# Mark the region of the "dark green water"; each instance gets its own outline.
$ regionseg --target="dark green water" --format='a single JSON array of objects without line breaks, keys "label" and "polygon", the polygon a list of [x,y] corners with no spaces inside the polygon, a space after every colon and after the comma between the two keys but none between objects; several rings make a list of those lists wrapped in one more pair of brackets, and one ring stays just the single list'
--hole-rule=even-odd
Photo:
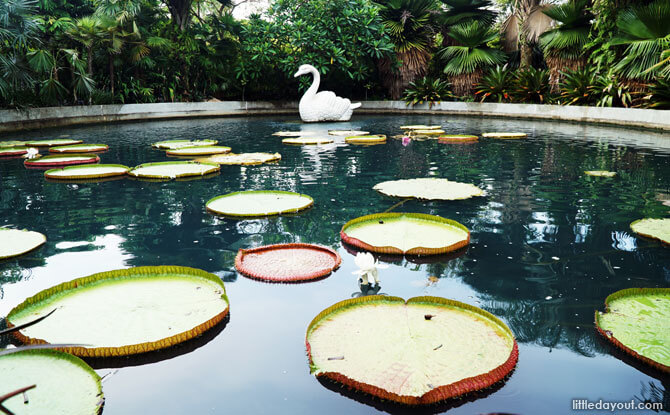
[{"label": "dark green water", "polygon": [[[118,369],[100,368],[99,374],[113,373],[104,382],[105,414],[368,414],[383,409],[331,391],[310,375],[304,347],[305,329],[314,316],[331,304],[361,294],[354,275],[353,256],[340,245],[339,230],[346,221],[362,215],[385,211],[397,202],[370,189],[384,180],[432,176],[476,184],[486,190],[487,197],[455,202],[407,202],[394,211],[430,213],[457,220],[472,230],[471,247],[460,257],[424,265],[400,259],[381,272],[381,293],[407,298],[420,295],[443,296],[482,307],[507,322],[521,346],[518,366],[506,383],[473,401],[460,401],[426,411],[471,414],[499,412],[523,414],[597,413],[571,410],[572,399],[627,401],[634,399],[664,401],[669,411],[670,382],[659,374],[619,359],[594,331],[593,316],[609,293],[628,287],[670,287],[670,248],[632,235],[628,223],[643,217],[668,217],[670,208],[661,201],[670,199],[670,137],[660,133],[569,124],[435,116],[355,116],[351,123],[308,125],[280,118],[236,118],[136,123],[49,130],[0,136],[0,140],[67,136],[110,145],[101,161],[130,165],[167,159],[162,151],[152,150],[149,143],[166,139],[217,139],[237,152],[279,151],[284,158],[277,164],[244,167],[224,166],[220,175],[205,180],[153,183],[127,179],[93,184],[65,184],[44,181],[41,171],[24,169],[21,159],[0,160],[0,226],[32,229],[47,234],[48,243],[22,258],[0,262],[0,317],[29,295],[58,283],[97,272],[134,266],[168,264],[195,267],[217,274],[225,281],[231,304],[230,320],[223,330],[204,339],[142,361],[101,362],[102,366],[135,365]],[[344,260],[341,269],[322,281],[296,285],[276,285],[250,280],[235,273],[233,260],[239,248],[294,241],[322,244],[338,249]],[[349,128],[394,135],[401,124],[441,124],[455,134],[518,130],[529,134],[528,140],[484,140],[468,145],[441,144],[434,140],[402,145],[398,139],[376,147],[341,145],[294,147],[269,134],[278,130]],[[247,220],[219,219],[205,212],[204,203],[212,197],[236,190],[279,189],[311,194],[315,207],[297,216]],[[617,170],[615,179],[584,177],[584,170]],[[372,356],[377,352],[361,344],[361,349]]]}]

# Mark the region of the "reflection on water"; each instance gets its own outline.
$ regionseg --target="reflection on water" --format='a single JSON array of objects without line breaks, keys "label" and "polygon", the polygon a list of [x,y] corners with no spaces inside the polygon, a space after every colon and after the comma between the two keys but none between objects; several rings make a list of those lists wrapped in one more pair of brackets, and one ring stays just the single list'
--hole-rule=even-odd
[{"label": "reflection on water", "polygon": [[[201,268],[220,276],[226,283],[233,317],[226,329],[194,348],[134,367],[122,368],[105,383],[105,414],[266,413],[334,413],[360,414],[395,410],[355,396],[344,397],[325,388],[310,375],[304,348],[305,327],[323,309],[346,298],[382,293],[407,298],[422,295],[444,296],[481,307],[505,320],[517,337],[520,348],[519,365],[508,381],[478,399],[461,401],[455,407],[435,407],[431,412],[565,414],[573,398],[667,401],[668,385],[660,375],[622,356],[594,333],[593,316],[611,292],[627,287],[670,287],[670,250],[654,241],[638,238],[628,228],[633,219],[669,216],[670,140],[667,134],[573,124],[433,116],[370,116],[343,123],[307,125],[275,118],[214,119],[102,125],[14,134],[0,139],[21,139],[63,134],[110,145],[109,151],[100,155],[104,163],[137,164],[168,159],[163,152],[151,149],[151,142],[181,138],[217,139],[237,152],[281,152],[281,162],[256,166],[223,166],[219,176],[192,181],[148,182],[128,179],[93,183],[61,183],[44,181],[41,171],[23,169],[22,160],[0,160],[0,226],[32,229],[47,234],[48,243],[25,256],[0,262],[0,315],[39,290],[78,277],[112,269],[146,265],[181,265]],[[486,197],[446,203],[409,200],[393,210],[442,215],[461,222],[471,230],[471,243],[467,250],[440,257],[375,256],[390,266],[380,272],[383,289],[378,285],[358,286],[353,249],[340,245],[339,230],[352,218],[389,209],[399,201],[371,190],[381,181],[431,176],[472,183],[486,190]],[[321,281],[299,285],[272,285],[237,277],[233,262],[238,249],[287,242],[315,243],[336,248],[344,260],[340,269]],[[326,146],[284,146],[272,131],[306,129],[322,135],[329,129],[360,129],[391,137],[402,124],[439,124],[453,134],[478,133],[494,130],[528,132],[528,139],[515,141],[485,139],[468,146],[442,144],[434,140],[403,142],[389,138],[387,144],[372,147],[345,145],[343,136]],[[315,207],[298,215],[240,220],[214,216],[204,210],[207,199],[237,190],[284,189],[314,197]],[[583,170],[616,170],[617,176],[611,179],[583,176]],[[125,366],[114,361],[106,366]]]}]

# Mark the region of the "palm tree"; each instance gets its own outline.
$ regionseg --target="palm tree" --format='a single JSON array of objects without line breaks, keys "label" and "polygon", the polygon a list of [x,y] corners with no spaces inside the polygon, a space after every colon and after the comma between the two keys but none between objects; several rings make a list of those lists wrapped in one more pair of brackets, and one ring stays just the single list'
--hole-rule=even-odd
[{"label": "palm tree", "polygon": [[502,24],[503,40],[504,47],[506,51],[511,52],[520,51],[520,68],[526,68],[531,66],[533,45],[538,41],[540,35],[550,28],[552,21],[543,11],[548,7],[543,0],[511,0],[511,13]]},{"label": "palm tree", "polygon": [[489,23],[493,23],[497,15],[492,9],[492,0],[440,0],[446,6],[446,10],[440,15],[440,23],[447,28],[468,21],[475,20]]},{"label": "palm tree", "polygon": [[86,16],[76,20],[74,27],[68,31],[68,35],[74,40],[82,44],[82,45],[86,51],[87,59],[87,72],[89,77],[93,77],[93,50],[101,41],[104,35],[104,31],[102,25],[102,21],[98,17],[92,16]]},{"label": "palm tree", "polygon": [[497,31],[487,24],[476,21],[464,22],[451,28],[447,35],[457,44],[443,48],[437,54],[447,62],[443,72],[451,77],[454,93],[461,96],[471,93],[481,77],[484,69],[504,63],[506,59],[505,53],[500,50],[492,48],[486,45],[497,37]]},{"label": "palm tree", "polygon": [[[388,0],[379,3],[380,7],[380,15],[394,45],[395,56],[381,58],[378,63],[383,85],[387,88],[393,99],[399,99],[403,92],[410,83],[424,76],[431,56],[430,51],[434,34],[433,19],[437,6],[434,0]],[[396,62],[401,64],[396,68]]]},{"label": "palm tree", "polygon": [[588,0],[570,0],[569,2],[547,8],[542,12],[557,22],[557,26],[541,35],[539,39],[541,48],[550,71],[550,81],[553,92],[558,92],[559,83],[561,79],[561,70],[575,70],[583,67],[586,62],[586,56],[584,48],[589,39],[592,15],[587,11]]}]

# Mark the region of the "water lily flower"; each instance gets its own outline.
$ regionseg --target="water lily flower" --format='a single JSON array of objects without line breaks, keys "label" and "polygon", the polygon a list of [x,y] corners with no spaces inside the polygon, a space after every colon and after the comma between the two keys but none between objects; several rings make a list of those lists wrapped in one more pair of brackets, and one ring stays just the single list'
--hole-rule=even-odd
[{"label": "water lily flower", "polygon": [[405,137],[402,137],[402,144],[403,146],[407,146],[411,141],[411,137],[407,136],[403,136]]},{"label": "water lily flower", "polygon": [[355,256],[354,262],[360,269],[356,271],[352,272],[352,274],[356,274],[361,276],[362,284],[365,285],[369,284],[371,279],[376,283],[379,284],[378,269],[385,269],[389,267],[384,264],[380,264],[373,256],[373,255],[367,252],[360,252]]},{"label": "water lily flower", "polygon": [[36,158],[39,154],[39,151],[35,148],[29,148],[26,154],[24,154],[23,158],[30,159]]}]

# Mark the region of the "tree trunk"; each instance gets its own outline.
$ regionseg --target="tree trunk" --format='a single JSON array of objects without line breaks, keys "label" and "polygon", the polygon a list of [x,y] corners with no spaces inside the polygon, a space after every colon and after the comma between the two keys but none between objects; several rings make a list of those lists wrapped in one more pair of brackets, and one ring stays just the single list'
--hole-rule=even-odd
[{"label": "tree trunk", "polygon": [[109,70],[110,84],[110,88],[112,96],[114,96],[114,80],[115,82],[114,75],[114,64],[113,55],[109,54]]},{"label": "tree trunk", "polygon": [[482,69],[478,69],[473,72],[454,76],[451,77],[451,82],[453,86],[453,91],[455,95],[460,96],[466,96],[472,94],[481,77],[483,73]]},{"label": "tree trunk", "polygon": [[87,47],[87,55],[88,69],[88,73],[91,78],[93,77],[93,60],[92,45],[91,47]]},{"label": "tree trunk", "polygon": [[563,78],[562,72],[568,70],[573,71],[582,68],[585,64],[585,59],[565,59],[550,55],[546,55],[545,60],[550,71],[549,73],[551,89],[553,93],[560,93],[560,83]]},{"label": "tree trunk", "polygon": [[180,30],[183,31],[187,28],[190,16],[190,11],[193,0],[167,0],[166,3],[170,12],[173,21]]},{"label": "tree trunk", "polygon": [[394,62],[392,58],[383,58],[378,61],[378,66],[381,76],[382,83],[394,100],[400,99],[403,93],[410,83],[426,75],[430,55],[429,52],[412,49],[405,52],[397,52],[396,54],[401,63],[400,68],[394,68]]}]

